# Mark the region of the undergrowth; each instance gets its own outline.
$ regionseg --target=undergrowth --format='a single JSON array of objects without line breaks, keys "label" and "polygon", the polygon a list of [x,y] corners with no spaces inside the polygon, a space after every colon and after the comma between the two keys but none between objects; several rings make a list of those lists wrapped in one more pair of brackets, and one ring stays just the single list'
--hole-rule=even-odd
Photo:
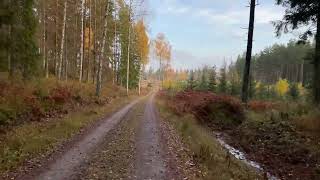
[{"label": "undergrowth", "polygon": [[43,79],[30,81],[26,83],[18,81],[13,83],[7,80],[0,80],[0,130],[8,129],[11,126],[19,125],[31,121],[39,121],[44,118],[53,117],[58,114],[65,113],[73,109],[84,105],[88,105],[96,103],[101,104],[107,103],[112,97],[123,95],[125,91],[116,86],[110,87],[105,87],[100,98],[95,97],[95,87],[93,84],[85,83],[80,83],[77,81],[58,81],[54,78],[50,78],[48,79]]},{"label": "undergrowth", "polygon": [[320,148],[318,139],[320,134],[320,116],[319,109],[311,104],[305,102],[277,101],[273,102],[267,101],[252,101],[247,105],[243,104],[236,98],[228,96],[218,95],[208,92],[183,91],[175,94],[177,95],[166,95],[164,91],[161,95],[163,99],[166,99],[168,107],[179,116],[183,116],[186,114],[191,114],[196,118],[196,122],[205,127],[215,131],[222,132],[228,136],[227,141],[233,146],[245,152],[254,160],[261,163],[268,171],[284,179],[291,178],[296,178],[319,179],[320,175],[320,166],[318,165],[320,161]]},{"label": "undergrowth", "polygon": [[179,133],[184,141],[190,149],[194,159],[200,166],[202,171],[203,179],[223,179],[227,180],[232,179],[241,179],[245,180],[250,179],[263,179],[256,170],[252,169],[241,162],[234,158],[229,156],[227,152],[223,149],[214,137],[213,134],[199,124],[193,116],[189,114],[182,115],[178,115],[174,112],[167,106],[165,101],[161,100],[160,101],[159,97],[157,102],[162,119],[169,121],[175,128]]}]

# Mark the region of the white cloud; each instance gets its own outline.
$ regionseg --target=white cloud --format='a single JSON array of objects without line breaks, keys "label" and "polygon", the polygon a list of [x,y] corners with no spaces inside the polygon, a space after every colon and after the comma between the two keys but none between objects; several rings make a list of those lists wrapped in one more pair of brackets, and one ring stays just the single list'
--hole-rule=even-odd
[{"label": "white cloud", "polygon": [[[163,8],[161,8],[160,12],[176,15],[190,15],[197,18],[209,24],[216,24],[218,23],[226,25],[235,25],[248,24],[249,12],[249,8],[235,9],[220,9],[209,8],[191,7],[187,6],[176,0],[165,0]],[[267,24],[272,21],[281,19],[284,13],[283,7],[275,6],[269,6],[264,4],[257,7],[256,12],[256,24]]]}]

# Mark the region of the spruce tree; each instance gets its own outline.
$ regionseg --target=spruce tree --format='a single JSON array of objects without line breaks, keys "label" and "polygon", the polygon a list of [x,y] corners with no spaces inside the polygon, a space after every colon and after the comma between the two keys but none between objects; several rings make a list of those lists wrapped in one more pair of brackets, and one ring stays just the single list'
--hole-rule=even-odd
[{"label": "spruce tree", "polygon": [[217,85],[217,81],[216,77],[217,78],[216,68],[214,65],[210,71],[210,73],[208,87],[211,92],[216,92]]},{"label": "spruce tree", "polygon": [[225,66],[221,68],[220,71],[220,75],[218,89],[220,93],[227,93],[227,77],[226,70],[226,66]]}]

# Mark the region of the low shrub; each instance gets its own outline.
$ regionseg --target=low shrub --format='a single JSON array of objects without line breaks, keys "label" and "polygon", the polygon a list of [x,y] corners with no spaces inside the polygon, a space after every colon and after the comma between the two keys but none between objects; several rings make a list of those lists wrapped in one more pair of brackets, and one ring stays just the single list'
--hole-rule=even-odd
[{"label": "low shrub", "polygon": [[205,124],[211,127],[220,128],[229,128],[240,125],[244,118],[244,109],[239,99],[229,96],[222,95],[220,96],[214,94],[210,92],[202,92],[186,91],[179,92],[173,97],[169,99],[168,104],[177,114],[192,113],[200,122]]}]

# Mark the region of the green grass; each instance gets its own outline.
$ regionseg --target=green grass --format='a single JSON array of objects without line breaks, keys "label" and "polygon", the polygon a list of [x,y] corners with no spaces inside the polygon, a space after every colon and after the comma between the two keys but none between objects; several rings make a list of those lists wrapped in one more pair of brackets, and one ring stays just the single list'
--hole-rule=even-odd
[{"label": "green grass", "polygon": [[168,120],[175,128],[179,133],[184,141],[188,146],[193,154],[194,159],[199,163],[203,175],[203,179],[219,179],[224,180],[237,179],[241,180],[254,179],[263,179],[255,170],[236,159],[232,157],[227,159],[227,153],[216,140],[212,133],[195,122],[194,116],[188,115],[182,117],[175,115],[167,106],[166,108],[165,102],[158,100],[158,105],[160,113],[163,119]]},{"label": "green grass", "polygon": [[42,154],[47,154],[53,151],[57,146],[67,139],[78,133],[81,129],[103,117],[110,114],[130,101],[130,98],[119,98],[112,101],[112,103],[104,106],[96,106],[98,105],[91,106],[81,109],[77,112],[71,113],[60,119],[52,119],[48,122],[36,122],[26,123],[20,126],[5,134],[0,136],[0,174],[13,170],[19,166],[24,162],[33,158],[35,158]]}]

